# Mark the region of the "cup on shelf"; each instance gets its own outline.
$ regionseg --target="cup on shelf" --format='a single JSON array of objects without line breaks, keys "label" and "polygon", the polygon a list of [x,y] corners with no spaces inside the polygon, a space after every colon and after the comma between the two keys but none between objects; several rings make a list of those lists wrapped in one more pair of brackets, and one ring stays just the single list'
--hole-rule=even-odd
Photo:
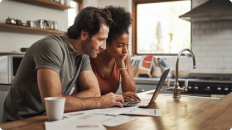
[{"label": "cup on shelf", "polygon": [[30,21],[26,21],[27,26],[33,28],[34,26],[34,22],[29,20]]}]

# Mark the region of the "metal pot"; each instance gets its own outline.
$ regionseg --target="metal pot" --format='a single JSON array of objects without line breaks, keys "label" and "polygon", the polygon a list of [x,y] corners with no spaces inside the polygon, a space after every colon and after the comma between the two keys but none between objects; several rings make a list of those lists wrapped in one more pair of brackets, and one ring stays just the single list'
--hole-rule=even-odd
[{"label": "metal pot", "polygon": [[28,27],[29,27],[33,28],[34,26],[34,22],[32,21],[26,21]]},{"label": "metal pot", "polygon": [[44,20],[37,20],[38,21],[35,21],[37,29],[38,28],[44,29]]},{"label": "metal pot", "polygon": [[16,21],[16,25],[22,25],[22,21],[18,19],[14,20]]},{"label": "metal pot", "polygon": [[16,20],[12,18],[8,17],[8,19],[6,19],[6,24],[16,24]]}]

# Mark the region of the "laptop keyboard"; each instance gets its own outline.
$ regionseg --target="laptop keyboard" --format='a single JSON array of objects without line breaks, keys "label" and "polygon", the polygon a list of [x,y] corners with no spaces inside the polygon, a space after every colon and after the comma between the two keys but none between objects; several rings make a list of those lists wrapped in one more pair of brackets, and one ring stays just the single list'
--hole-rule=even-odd
[{"label": "laptop keyboard", "polygon": [[132,105],[141,106],[139,105],[143,106],[148,105],[148,104],[150,101],[150,99],[143,98],[145,99],[141,98],[141,101],[126,101],[125,100],[124,105]]}]

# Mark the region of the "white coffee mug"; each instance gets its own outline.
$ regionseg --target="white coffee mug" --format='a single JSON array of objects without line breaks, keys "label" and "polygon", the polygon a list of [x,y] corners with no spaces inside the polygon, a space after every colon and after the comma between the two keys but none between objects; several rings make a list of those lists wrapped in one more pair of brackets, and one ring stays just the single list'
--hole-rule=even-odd
[{"label": "white coffee mug", "polygon": [[63,116],[64,111],[65,103],[66,98],[62,97],[46,97],[45,99],[44,97],[45,103],[47,116],[49,121],[61,120]]}]

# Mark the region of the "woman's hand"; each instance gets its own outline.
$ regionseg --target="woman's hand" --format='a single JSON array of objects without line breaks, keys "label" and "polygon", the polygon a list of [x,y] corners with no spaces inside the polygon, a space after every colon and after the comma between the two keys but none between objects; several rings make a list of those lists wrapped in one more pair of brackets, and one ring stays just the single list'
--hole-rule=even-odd
[{"label": "woman's hand", "polygon": [[115,58],[116,63],[119,68],[125,68],[126,64],[125,66],[125,60],[127,56],[126,54],[124,57],[119,57]]},{"label": "woman's hand", "polygon": [[131,101],[133,100],[137,101],[141,101],[141,100],[135,93],[129,92],[126,92],[122,93],[123,98]]}]

